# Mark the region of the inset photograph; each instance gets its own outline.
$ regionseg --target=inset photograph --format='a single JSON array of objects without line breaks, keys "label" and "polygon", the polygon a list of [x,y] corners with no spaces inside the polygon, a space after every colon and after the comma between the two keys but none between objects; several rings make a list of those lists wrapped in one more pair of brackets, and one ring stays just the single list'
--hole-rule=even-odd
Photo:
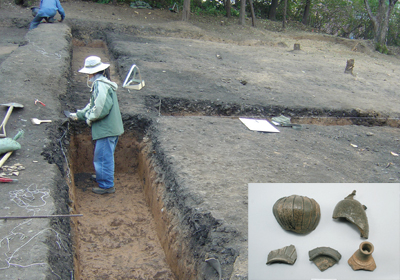
[{"label": "inset photograph", "polygon": [[267,184],[255,183],[249,185],[249,280],[276,280],[337,279],[356,280],[363,279],[389,280],[400,279],[400,184],[374,183],[273,183]]}]

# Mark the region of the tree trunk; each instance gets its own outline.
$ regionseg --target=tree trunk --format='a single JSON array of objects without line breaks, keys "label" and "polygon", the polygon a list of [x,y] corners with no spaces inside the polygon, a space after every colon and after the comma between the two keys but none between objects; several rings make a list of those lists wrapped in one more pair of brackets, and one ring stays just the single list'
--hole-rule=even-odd
[{"label": "tree trunk", "polygon": [[255,27],[255,16],[253,4],[252,0],[249,0],[250,8],[251,8],[252,22],[252,26]]},{"label": "tree trunk", "polygon": [[269,11],[268,15],[268,19],[272,20],[276,20],[276,12],[278,5],[279,0],[272,0]]},{"label": "tree trunk", "polygon": [[245,25],[245,12],[246,0],[241,0],[240,2],[240,6],[239,23],[241,25]]},{"label": "tree trunk", "polygon": [[373,24],[374,30],[374,39],[375,43],[382,45],[386,45],[386,36],[388,31],[389,21],[391,15],[396,4],[398,0],[388,0],[388,6],[385,0],[379,0],[378,10],[376,15],[373,14],[369,4],[368,0],[364,0],[365,5],[369,16]]},{"label": "tree trunk", "polygon": [[306,5],[304,11],[302,22],[302,24],[306,25],[308,24],[310,11],[311,5],[311,0],[306,0]]},{"label": "tree trunk", "polygon": [[226,17],[229,18],[231,17],[231,0],[226,0],[225,6],[226,10]]},{"label": "tree trunk", "polygon": [[182,14],[182,21],[189,21],[190,15],[190,0],[184,0]]},{"label": "tree trunk", "polygon": [[286,27],[286,20],[287,4],[287,0],[284,0],[284,4],[283,19],[283,24],[282,26],[284,30]]}]

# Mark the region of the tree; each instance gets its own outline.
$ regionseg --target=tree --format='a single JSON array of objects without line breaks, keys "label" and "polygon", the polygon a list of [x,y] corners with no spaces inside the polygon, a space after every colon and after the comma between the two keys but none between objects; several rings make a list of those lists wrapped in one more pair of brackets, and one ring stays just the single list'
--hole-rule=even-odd
[{"label": "tree", "polygon": [[252,21],[252,26],[255,27],[255,15],[254,8],[252,0],[249,0],[250,7],[251,11]]},{"label": "tree", "polygon": [[268,19],[272,20],[276,20],[276,12],[278,5],[279,0],[272,0],[269,11],[268,15]]},{"label": "tree", "polygon": [[245,25],[245,14],[246,0],[240,0],[240,5],[239,20],[239,24],[241,25]]},{"label": "tree", "polygon": [[229,18],[231,17],[231,0],[226,0],[225,3],[226,13],[226,17]]},{"label": "tree", "polygon": [[376,44],[382,45],[386,45],[386,37],[388,30],[389,23],[389,19],[391,15],[398,0],[379,0],[378,7],[376,15],[374,15],[369,4],[369,0],[364,0],[364,1],[368,15],[372,22],[374,30],[374,40]]},{"label": "tree", "polygon": [[282,26],[284,30],[286,27],[286,23],[287,7],[287,0],[284,0],[284,4],[283,17],[283,24]]},{"label": "tree", "polygon": [[182,21],[189,21],[190,15],[190,0],[184,0],[182,14]]},{"label": "tree", "polygon": [[311,0],[306,0],[306,4],[304,10],[302,22],[302,24],[306,25],[308,24],[310,11],[311,5]]}]

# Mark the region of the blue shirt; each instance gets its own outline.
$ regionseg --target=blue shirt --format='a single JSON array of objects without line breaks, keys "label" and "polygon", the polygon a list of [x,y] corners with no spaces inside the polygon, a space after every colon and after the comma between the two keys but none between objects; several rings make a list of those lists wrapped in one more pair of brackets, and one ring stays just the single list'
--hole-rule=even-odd
[{"label": "blue shirt", "polygon": [[61,15],[61,19],[62,21],[65,17],[65,13],[64,10],[61,5],[59,0],[41,0],[40,8],[38,14],[38,16],[43,17],[53,17],[56,15],[57,11]]}]

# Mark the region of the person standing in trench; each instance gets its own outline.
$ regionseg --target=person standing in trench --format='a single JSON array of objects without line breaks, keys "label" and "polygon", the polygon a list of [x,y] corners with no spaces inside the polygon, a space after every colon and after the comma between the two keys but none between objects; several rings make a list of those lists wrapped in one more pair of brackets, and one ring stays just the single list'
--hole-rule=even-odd
[{"label": "person standing in trench", "polygon": [[[116,91],[118,87],[117,84],[111,81],[109,68],[110,64],[102,63],[100,57],[94,56],[90,56],[85,59],[84,67],[77,72],[88,74],[88,86],[91,88],[91,93],[90,102],[81,110],[70,114],[70,119],[85,121],[91,128],[92,138],[95,142],[94,157],[93,161],[96,174],[96,181],[99,186],[92,189],[95,194],[106,194],[115,192],[114,181],[114,153],[119,137],[124,131],[122,119],[117,97]],[[89,82],[93,83],[89,86]]]}]

